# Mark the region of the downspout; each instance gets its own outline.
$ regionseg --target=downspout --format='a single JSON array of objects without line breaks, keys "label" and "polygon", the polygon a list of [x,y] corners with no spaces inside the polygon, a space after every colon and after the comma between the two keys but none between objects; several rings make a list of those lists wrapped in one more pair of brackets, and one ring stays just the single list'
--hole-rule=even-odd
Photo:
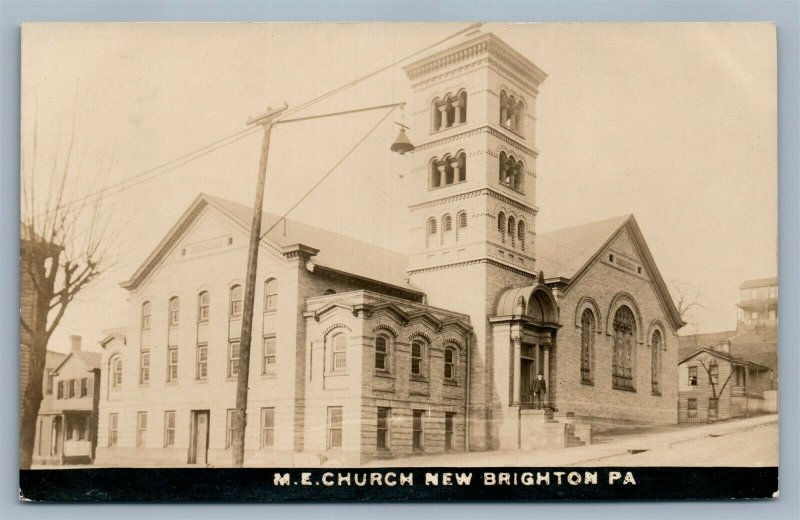
[{"label": "downspout", "polygon": [[470,423],[470,402],[471,393],[470,389],[471,373],[471,354],[472,332],[471,330],[466,336],[466,371],[465,394],[465,452],[470,452],[470,430],[471,432]]}]

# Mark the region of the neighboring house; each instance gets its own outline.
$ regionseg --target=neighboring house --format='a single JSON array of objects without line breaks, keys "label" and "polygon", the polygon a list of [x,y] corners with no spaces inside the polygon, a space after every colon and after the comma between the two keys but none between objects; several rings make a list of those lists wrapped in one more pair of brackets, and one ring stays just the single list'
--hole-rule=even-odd
[{"label": "neighboring house", "polygon": [[725,341],[710,348],[703,348],[682,359],[678,364],[679,392],[678,421],[682,423],[700,423],[742,416],[767,411],[764,400],[764,392],[770,390],[771,370],[766,366],[732,356],[729,351],[730,343]]},{"label": "neighboring house", "polygon": [[770,369],[770,390],[777,390],[778,360],[778,345],[777,312],[778,306],[777,277],[748,280],[740,285],[740,301],[736,304],[738,308],[737,330],[681,336],[679,340],[680,345],[679,356],[683,358],[701,348],[707,348],[726,341],[730,343],[730,353],[739,358],[746,359],[754,363],[766,366]]},{"label": "neighboring house", "polygon": [[[588,432],[586,424],[629,423],[674,424],[677,399],[677,330],[683,325],[634,217],[625,216],[536,236],[535,99],[545,74],[526,58],[491,34],[482,34],[405,67],[414,91],[411,110],[419,137],[412,161],[413,199],[408,212],[410,238],[408,252],[391,251],[306,224],[265,214],[263,229],[274,229],[261,240],[256,286],[245,458],[247,465],[284,465],[322,462],[356,464],[375,458],[455,451],[565,444],[568,432]],[[123,287],[129,291],[128,342],[114,338],[104,344],[97,463],[119,465],[230,465],[245,272],[252,208],[201,193]],[[557,412],[554,424],[539,410],[532,410],[532,381],[542,372],[549,390],[544,403]]]},{"label": "neighboring house", "polygon": [[46,464],[90,463],[94,459],[97,440],[97,411],[99,399],[99,387],[101,354],[81,350],[81,336],[71,336],[71,350],[49,374],[46,380],[52,382],[52,386],[48,383],[47,389],[52,389],[52,394],[47,396],[47,406],[40,409],[34,455],[34,460]]},{"label": "neighboring house", "polygon": [[60,431],[56,431],[53,420],[56,416],[53,405],[56,397],[53,371],[60,365],[66,356],[66,354],[47,350],[46,355],[44,374],[42,385],[43,398],[40,406],[36,429],[36,436],[32,458],[33,464],[47,464],[60,463],[60,455],[62,451],[62,446],[61,442],[62,436]]}]

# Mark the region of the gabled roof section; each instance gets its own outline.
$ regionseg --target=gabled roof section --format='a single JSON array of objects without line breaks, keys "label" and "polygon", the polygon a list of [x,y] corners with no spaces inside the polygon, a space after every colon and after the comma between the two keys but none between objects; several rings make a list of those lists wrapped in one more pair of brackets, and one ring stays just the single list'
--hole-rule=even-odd
[{"label": "gabled roof section", "polygon": [[[313,264],[417,293],[422,293],[409,283],[406,272],[408,260],[406,255],[343,235],[289,219],[281,223],[281,217],[267,213],[262,213],[262,230],[266,230],[278,223],[261,241],[264,246],[278,254],[283,254],[295,249],[298,244],[312,247]],[[218,197],[201,193],[189,207],[156,248],[130,279],[121,285],[127,289],[134,289],[144,281],[170,251],[205,207],[213,208],[249,234],[253,211],[250,207]]]},{"label": "gabled roof section", "polygon": [[702,348],[685,357],[678,362],[679,365],[689,360],[702,353],[705,353],[729,362],[733,364],[749,366],[755,368],[770,370],[772,369],[770,367],[739,358],[726,353],[711,349]]},{"label": "gabled roof section", "polygon": [[607,247],[627,228],[630,236],[642,259],[655,291],[662,303],[673,328],[677,330],[686,324],[681,318],[634,216],[629,214],[586,224],[539,234],[536,243],[536,255],[537,269],[544,273],[547,283],[562,281],[567,282],[567,288],[581,277],[600,256]]},{"label": "gabled roof section", "polygon": [[84,364],[87,368],[89,370],[99,369],[101,365],[101,353],[80,351],[76,352],[70,352],[56,368],[51,372],[56,375],[58,372],[69,360],[74,358]]}]

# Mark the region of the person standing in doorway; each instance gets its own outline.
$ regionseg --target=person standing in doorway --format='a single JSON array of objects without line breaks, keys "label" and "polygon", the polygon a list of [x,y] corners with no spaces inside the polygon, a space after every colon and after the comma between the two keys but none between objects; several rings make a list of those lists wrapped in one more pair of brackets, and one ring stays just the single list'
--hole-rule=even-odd
[{"label": "person standing in doorway", "polygon": [[533,384],[534,403],[535,409],[541,409],[543,405],[543,396],[547,391],[546,387],[546,383],[543,378],[543,373],[538,373],[537,377]]}]

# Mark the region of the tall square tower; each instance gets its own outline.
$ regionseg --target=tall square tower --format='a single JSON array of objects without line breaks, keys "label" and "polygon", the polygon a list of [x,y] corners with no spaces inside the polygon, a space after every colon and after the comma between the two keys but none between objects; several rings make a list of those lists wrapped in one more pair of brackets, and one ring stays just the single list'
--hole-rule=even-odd
[{"label": "tall square tower", "polygon": [[547,75],[542,70],[493,34],[480,34],[404,67],[414,93],[410,104],[412,139],[416,143],[410,180],[414,185],[410,207],[410,280],[426,292],[429,304],[470,314],[475,336],[471,350],[470,423],[473,448],[493,448],[492,409],[496,404],[495,396],[508,381],[495,381],[491,368],[493,355],[487,319],[493,315],[499,295],[506,288],[531,286],[535,280],[536,161],[538,154],[535,144],[536,102],[539,87]]}]

